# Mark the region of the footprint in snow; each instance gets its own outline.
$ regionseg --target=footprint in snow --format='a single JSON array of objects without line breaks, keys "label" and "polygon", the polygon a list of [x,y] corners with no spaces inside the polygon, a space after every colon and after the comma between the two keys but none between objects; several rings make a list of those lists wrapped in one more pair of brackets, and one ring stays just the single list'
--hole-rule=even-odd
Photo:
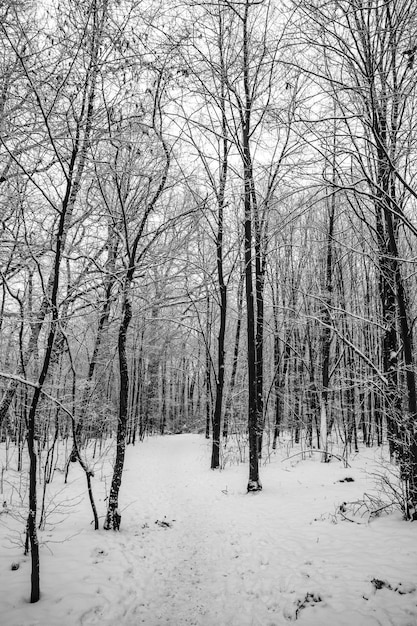
[{"label": "footprint in snow", "polygon": [[91,556],[93,559],[93,564],[96,564],[101,562],[105,559],[103,558],[109,555],[108,554],[104,549],[98,548],[96,548],[92,551]]},{"label": "footprint in snow", "polygon": [[298,618],[301,611],[309,607],[314,607],[317,603],[321,603],[322,599],[320,595],[316,593],[307,592],[304,598],[300,598],[286,606],[283,611],[284,618],[289,621],[296,621]]}]

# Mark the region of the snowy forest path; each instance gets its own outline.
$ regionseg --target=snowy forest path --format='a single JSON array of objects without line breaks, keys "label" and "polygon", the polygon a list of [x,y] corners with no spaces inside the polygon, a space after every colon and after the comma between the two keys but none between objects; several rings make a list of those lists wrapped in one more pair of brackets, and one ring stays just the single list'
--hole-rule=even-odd
[{"label": "snowy forest path", "polygon": [[[134,532],[147,555],[142,554],[138,544],[135,550],[126,550],[133,569],[144,567],[146,575],[139,571],[139,576],[144,583],[142,601],[139,606],[134,601],[123,616],[125,620],[141,613],[142,624],[205,624],[224,623],[227,599],[234,589],[228,588],[228,572],[224,569],[224,563],[239,558],[239,535],[234,514],[228,516],[227,507],[228,488],[225,481],[219,478],[219,472],[206,472],[206,443],[192,436],[181,438],[166,438],[159,443],[165,448],[162,456],[147,458],[149,464],[146,473],[152,478],[144,483],[129,475],[125,475],[125,489],[131,496],[140,486],[142,526]],[[157,477],[158,489],[152,477]]]},{"label": "snowy forest path", "polygon": [[[123,482],[122,500],[131,502],[123,513],[122,532],[111,536],[127,559],[119,591],[117,621],[127,626],[142,624],[149,626],[279,626],[296,620],[299,624],[336,624],[343,626],[357,622],[363,624],[391,624],[382,607],[371,611],[371,616],[353,609],[346,613],[346,590],[361,599],[366,610],[375,601],[377,607],[380,598],[372,598],[371,572],[383,572],[382,565],[392,559],[384,534],[373,528],[331,523],[331,514],[341,488],[334,473],[344,476],[347,470],[307,461],[289,468],[266,464],[262,473],[274,472],[274,478],[267,481],[267,490],[258,494],[246,494],[246,464],[217,472],[208,470],[209,442],[193,434],[148,440],[130,452],[137,462],[127,466]],[[351,540],[362,541],[361,555],[365,563],[372,563],[367,584],[359,575],[361,564],[351,560]],[[352,491],[363,494],[363,485],[345,483],[346,497],[355,497]],[[399,595],[391,593],[388,603],[400,602]],[[364,534],[365,528],[371,533],[371,544]],[[318,489],[328,495],[317,497]],[[95,622],[88,621],[81,626],[88,626]]]},{"label": "snowy forest path", "polygon": [[[122,514],[122,532],[109,535],[110,545],[124,556],[125,562],[122,567],[120,558],[110,581],[110,588],[101,597],[108,598],[115,593],[110,589],[116,584],[118,589],[116,620],[123,624],[216,626],[226,624],[241,626],[262,626],[275,621],[265,622],[266,616],[274,614],[279,609],[282,618],[277,581],[268,580],[265,575],[272,552],[274,560],[284,559],[288,564],[303,547],[295,536],[276,552],[276,534],[279,527],[267,516],[263,520],[257,494],[247,495],[242,482],[236,474],[207,470],[207,441],[192,435],[146,441],[135,449],[128,451],[138,457],[140,473],[128,463],[124,473],[121,500],[128,503]],[[105,605],[101,611],[98,606],[83,616],[81,626],[102,623],[108,610]],[[150,453],[157,443],[158,454]],[[285,578],[292,572],[288,568]]]},{"label": "snowy forest path", "polygon": [[[368,522],[350,523],[336,517],[339,503],[356,501],[372,489],[375,464],[374,451],[368,450],[348,470],[339,462],[324,464],[315,458],[286,459],[288,451],[284,445],[262,468],[263,492],[246,494],[247,463],[228,465],[224,471],[210,471],[210,442],[197,435],[150,437],[138,445],[128,447],[120,497],[122,520],[120,532],[93,529],[83,473],[74,466],[67,486],[57,478],[52,485],[58,510],[69,511],[67,518],[42,532],[41,601],[30,606],[24,594],[29,575],[29,557],[22,558],[18,550],[5,559],[6,551],[0,553],[0,587],[7,585],[8,593],[0,598],[0,624],[7,626],[255,626],[283,626],[294,621],[301,626],[414,626],[417,622],[417,558],[416,525],[403,522],[399,513]],[[111,467],[96,459],[94,488],[100,513],[105,511]],[[20,568],[11,572],[10,559],[18,560]],[[343,480],[349,474],[351,482]]]}]

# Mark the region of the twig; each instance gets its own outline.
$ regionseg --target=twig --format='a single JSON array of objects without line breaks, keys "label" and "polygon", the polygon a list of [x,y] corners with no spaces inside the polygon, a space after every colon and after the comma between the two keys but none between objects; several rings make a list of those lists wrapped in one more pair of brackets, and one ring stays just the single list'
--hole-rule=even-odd
[{"label": "twig", "polygon": [[339,509],[339,513],[342,517],[344,519],[347,521],[360,525],[362,525],[365,523],[354,520],[346,516],[341,509]]},{"label": "twig", "polygon": [[330,452],[324,451],[320,449],[306,449],[302,451],[301,451],[283,459],[280,461],[283,462],[289,460],[299,455],[306,454],[304,453],[311,452],[315,452],[328,455],[329,456],[333,457],[346,464],[347,467],[351,467],[348,462],[344,460],[341,456],[334,454]]}]

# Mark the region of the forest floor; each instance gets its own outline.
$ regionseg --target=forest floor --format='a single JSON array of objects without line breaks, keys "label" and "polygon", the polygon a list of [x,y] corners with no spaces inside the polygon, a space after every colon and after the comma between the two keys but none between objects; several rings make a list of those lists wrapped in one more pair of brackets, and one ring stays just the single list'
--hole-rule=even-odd
[{"label": "forest floor", "polygon": [[[48,490],[48,516],[45,530],[41,531],[41,601],[29,605],[30,557],[23,557],[25,481],[14,469],[17,461],[11,449],[8,453],[8,469],[2,473],[3,499],[8,504],[0,516],[0,625],[5,626],[137,626],[141,624],[148,626],[281,626],[296,620],[300,625],[325,626],[417,626],[417,523],[404,522],[399,511],[371,518],[361,502],[378,507],[378,492],[373,472],[382,473],[382,450],[366,449],[348,459],[350,468],[335,458],[328,464],[321,463],[318,453],[304,458],[285,443],[261,465],[262,493],[246,494],[247,463],[237,463],[237,450],[229,452],[230,461],[222,471],[209,471],[210,445],[202,436],[190,434],[150,438],[128,449],[120,499],[122,516],[121,532],[93,531],[83,472],[75,464],[71,466],[68,485],[64,485],[63,472],[58,469]],[[112,468],[97,457],[93,485],[102,525]]]}]

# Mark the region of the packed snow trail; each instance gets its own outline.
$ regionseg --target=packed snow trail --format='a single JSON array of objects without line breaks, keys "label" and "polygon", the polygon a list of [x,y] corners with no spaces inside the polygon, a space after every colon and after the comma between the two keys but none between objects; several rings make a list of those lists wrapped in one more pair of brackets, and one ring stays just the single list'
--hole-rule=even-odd
[{"label": "packed snow trail", "polygon": [[[59,542],[48,544],[53,553],[42,550],[42,599],[37,605],[28,605],[29,560],[22,560],[19,570],[10,572],[10,562],[19,556],[13,553],[1,571],[0,588],[8,591],[1,603],[1,626],[136,626],[140,624],[147,626],[279,626],[293,622],[314,626],[417,626],[417,524],[405,524],[397,514],[362,525],[335,520],[339,503],[357,499],[372,488],[372,480],[363,472],[364,460],[346,471],[342,463],[320,464],[318,459],[282,461],[282,452],[261,468],[264,489],[261,493],[246,494],[247,465],[235,465],[223,471],[209,471],[210,448],[205,439],[195,434],[152,438],[128,450],[120,500],[122,512],[121,533],[94,531],[86,527],[91,517],[86,497],[60,526],[44,533],[43,540]],[[82,476],[74,471],[68,493],[73,497],[82,492]],[[111,476],[95,484],[96,493],[102,488],[102,500]],[[348,473],[355,482],[339,483]],[[98,501],[103,514],[106,502]]]}]

